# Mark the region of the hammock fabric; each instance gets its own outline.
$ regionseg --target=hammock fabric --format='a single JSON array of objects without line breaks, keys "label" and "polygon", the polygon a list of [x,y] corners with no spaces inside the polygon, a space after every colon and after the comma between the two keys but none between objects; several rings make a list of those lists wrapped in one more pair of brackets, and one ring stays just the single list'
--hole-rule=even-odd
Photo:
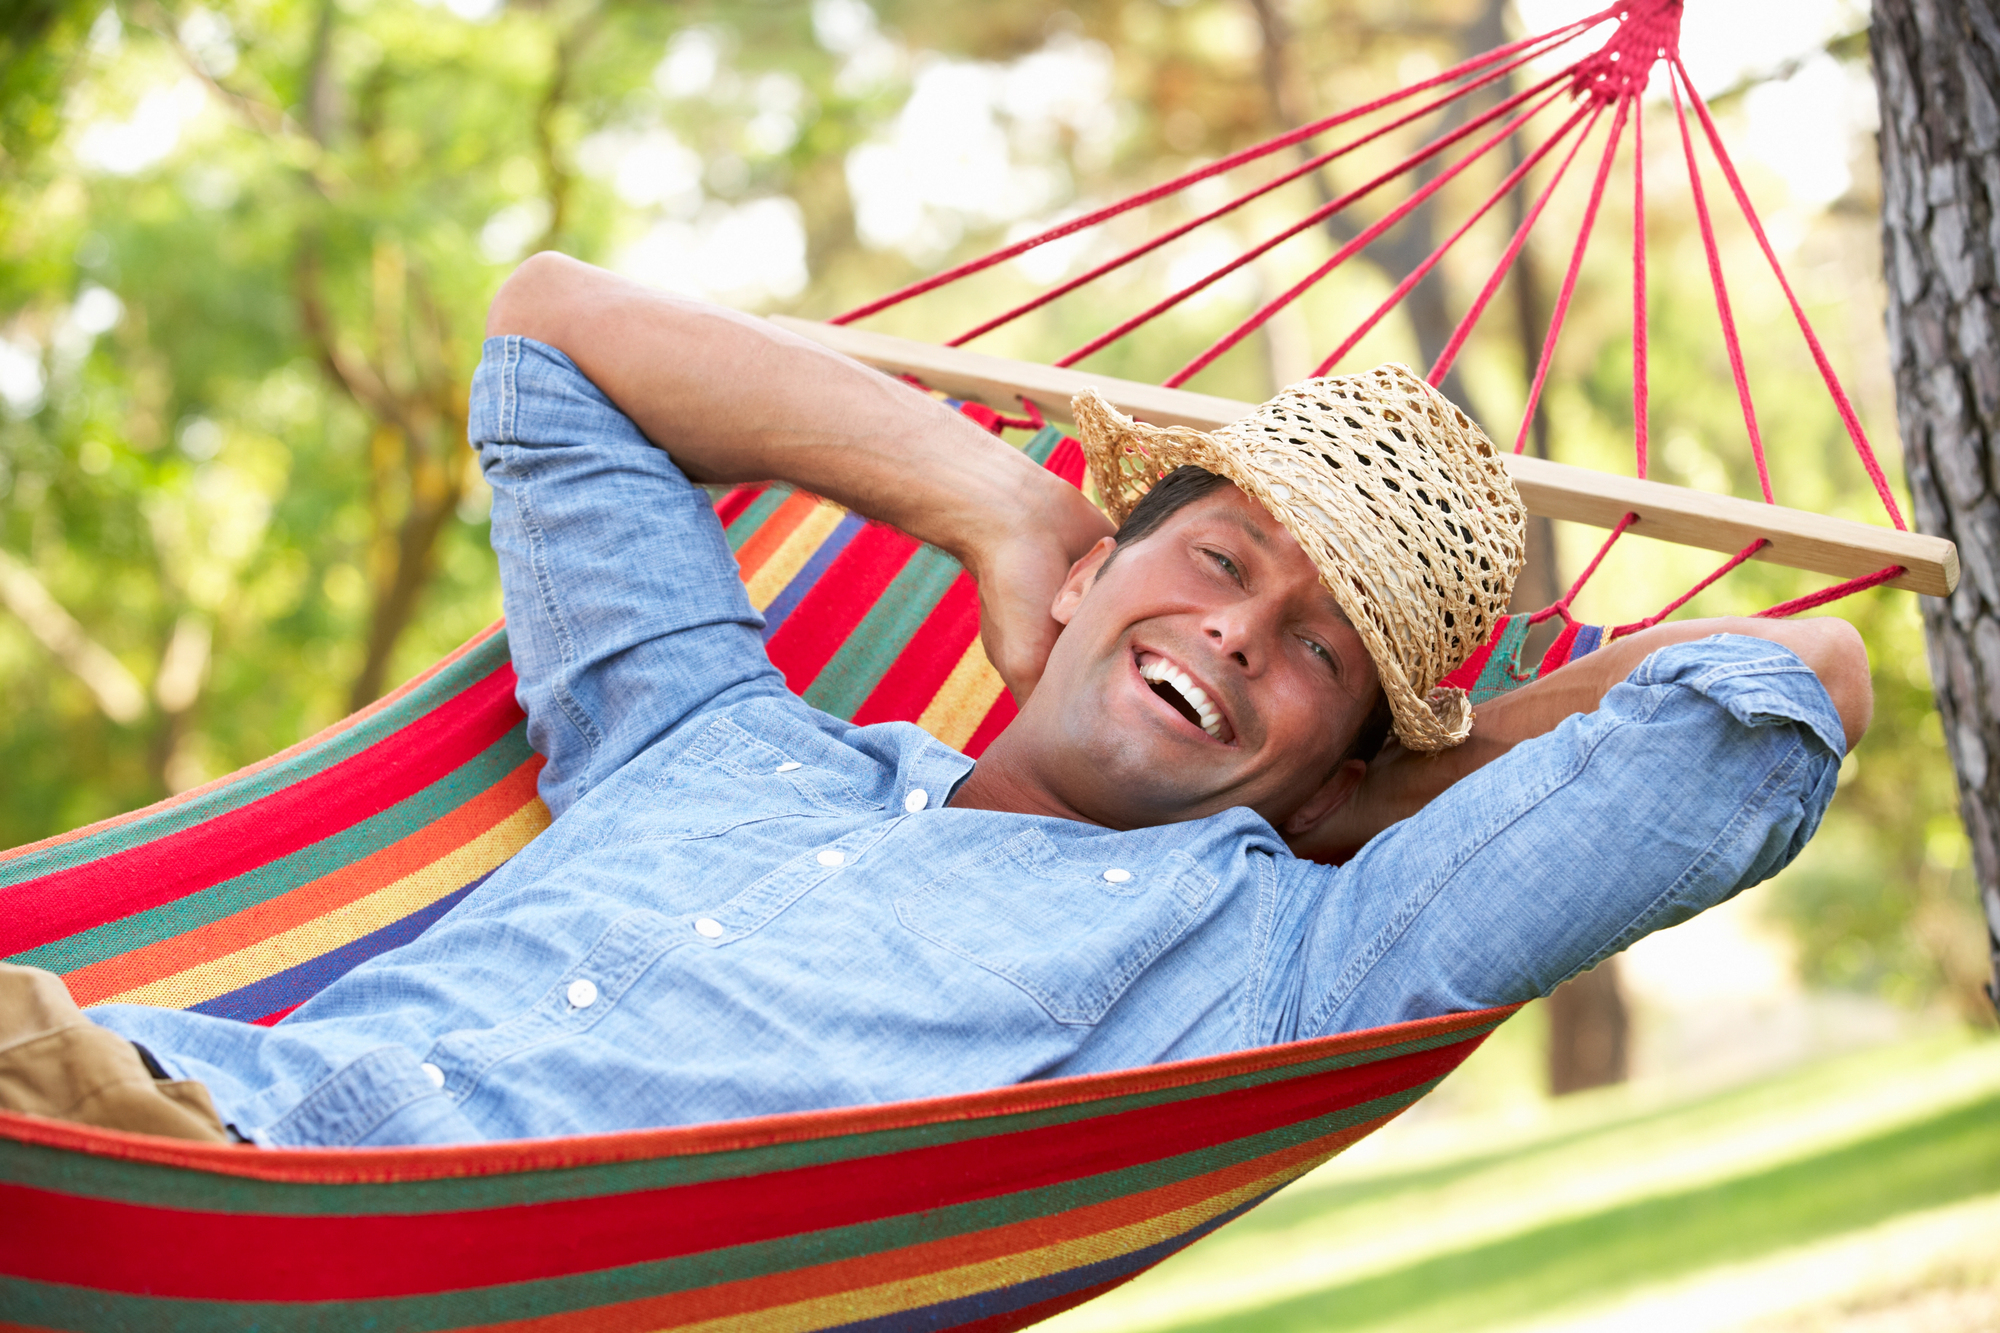
[{"label": "hammock fabric", "polygon": [[[911,1103],[571,1139],[396,1150],[260,1150],[211,1147],[0,1113],[0,1326],[60,1329],[785,1329],[1009,1329],[1027,1325],[1123,1282],[1240,1213],[1404,1110],[1460,1062],[1511,1010],[1459,1015],[1206,1059]],[[141,1001],[271,1024],[364,959],[414,939],[547,825],[502,629],[495,626],[380,703],[282,754],[183,797],[0,857],[0,957],[61,972],[79,1002]],[[807,700],[860,722],[905,718],[974,753],[1013,715],[1011,702],[980,650],[970,577],[942,554],[785,488],[738,488],[717,503],[775,661]],[[1454,679],[1484,698],[1595,647],[1596,630],[1573,626],[1532,671],[1516,662],[1530,617],[1513,616]],[[1076,443],[1043,429],[1028,449],[1074,483],[1083,472]]]}]

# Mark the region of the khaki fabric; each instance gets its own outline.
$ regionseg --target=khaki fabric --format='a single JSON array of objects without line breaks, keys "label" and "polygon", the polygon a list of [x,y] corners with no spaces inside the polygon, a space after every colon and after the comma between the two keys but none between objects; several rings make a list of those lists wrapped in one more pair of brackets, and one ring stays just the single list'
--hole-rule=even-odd
[{"label": "khaki fabric", "polygon": [[192,1080],[166,1081],[153,1079],[132,1043],[86,1019],[58,976],[40,969],[0,963],[0,1108],[107,1128],[217,1143],[232,1143],[203,1085]]}]

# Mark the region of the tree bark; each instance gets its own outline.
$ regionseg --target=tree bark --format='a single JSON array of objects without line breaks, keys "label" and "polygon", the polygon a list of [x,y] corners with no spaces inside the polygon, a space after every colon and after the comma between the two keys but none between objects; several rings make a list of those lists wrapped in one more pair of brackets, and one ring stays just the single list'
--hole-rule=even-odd
[{"label": "tree bark", "polygon": [[1996,285],[1995,257],[2000,245],[2000,17],[1992,0],[1875,0],[1870,36],[1879,101],[1884,257],[1888,294],[1887,324],[1905,461],[1918,529],[1956,542],[1965,576],[1951,598],[1923,600],[1931,671],[1985,912],[1995,975],[1987,993],[2000,1006],[2000,624],[2000,499],[1992,454],[2000,435],[2000,285]]}]

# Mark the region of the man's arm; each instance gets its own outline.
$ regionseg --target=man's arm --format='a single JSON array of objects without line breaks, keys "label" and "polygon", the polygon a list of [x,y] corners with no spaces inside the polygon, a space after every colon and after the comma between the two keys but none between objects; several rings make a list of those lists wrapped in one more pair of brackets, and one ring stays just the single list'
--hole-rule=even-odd
[{"label": "man's arm", "polygon": [[504,284],[488,313],[488,336],[523,335],[560,350],[693,480],[716,483],[783,479],[948,551],[971,571],[979,585],[986,652],[1019,700],[1031,692],[1059,629],[1048,610],[1069,566],[1112,530],[1107,520],[1072,487],[944,405],[877,372],[751,316],[659,293],[561,255],[544,252],[525,261]]},{"label": "man's arm", "polygon": [[1872,717],[1873,698],[1865,646],[1854,627],[1836,617],[1818,617],[1793,622],[1734,617],[1667,623],[1621,638],[1539,680],[1478,705],[1471,737],[1458,747],[1432,754],[1407,751],[1392,742],[1373,763],[1352,797],[1312,828],[1286,831],[1291,848],[1301,857],[1335,864],[1346,862],[1375,834],[1416,813],[1455,782],[1496,759],[1524,741],[1543,735],[1574,714],[1595,711],[1609,690],[1627,678],[1651,653],[1673,644],[1725,633],[1760,638],[1789,648],[1818,676],[1839,715],[1849,751],[1857,743]]}]

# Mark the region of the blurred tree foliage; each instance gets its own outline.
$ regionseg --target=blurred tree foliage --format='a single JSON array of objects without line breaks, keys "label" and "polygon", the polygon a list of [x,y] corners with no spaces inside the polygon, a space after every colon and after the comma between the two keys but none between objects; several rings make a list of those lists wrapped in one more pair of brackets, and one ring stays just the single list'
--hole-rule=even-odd
[{"label": "blurred tree foliage", "polygon": [[[489,294],[519,256],[545,246],[748,306],[830,315],[1055,215],[1107,200],[1304,118],[1381,93],[1492,43],[1503,13],[1497,0],[1183,0],[1024,0],[1008,5],[849,0],[652,3],[573,0],[0,0],[0,690],[0,846],[24,842],[143,804],[279,750],[416,672],[499,613],[480,482],[463,442],[465,402]],[[1881,715],[1827,832],[1778,895],[1816,978],[1924,999],[1946,984],[1939,943],[1960,930],[1948,789],[1907,596],[1855,602],[1878,656]],[[981,343],[999,353],[1053,357],[1416,144],[1405,135],[1250,209],[1221,249],[1195,238]],[[1714,365],[1713,332],[1673,305],[1701,292],[1662,281],[1655,333],[1658,476],[1741,493],[1746,481],[1723,443],[1741,436]],[[1615,468],[1631,434],[1618,332],[1626,276],[1601,244],[1575,311],[1548,423],[1559,457]],[[1389,236],[1379,267],[1356,264],[1204,374],[1197,387],[1253,398],[1304,372],[1432,243],[1429,209]],[[1139,379],[1164,374],[1328,251],[1337,229],[1263,261],[1090,366]],[[875,323],[890,331],[945,337],[1195,206],[1175,200],[1037,264],[1011,264]],[[1787,363],[1773,454],[1809,484],[1790,503],[1867,514],[1809,380]],[[1518,417],[1525,360],[1509,315],[1462,362],[1467,396],[1496,426]],[[1705,572],[1704,556],[1676,554],[1604,576],[1626,593],[1602,617],[1631,619]],[[1786,572],[1753,567],[1690,609],[1752,610],[1809,586]],[[1438,335],[1393,320],[1354,354],[1416,360]],[[1482,275],[1448,265],[1421,290],[1449,317]],[[1873,253],[1865,200],[1813,244]],[[1439,197],[1441,216],[1492,185],[1471,177]],[[1745,305],[1746,331],[1782,330],[1783,311]],[[1863,282],[1865,308],[1830,317],[1875,323],[1880,298]],[[1564,262],[1558,207],[1542,267]]]}]

